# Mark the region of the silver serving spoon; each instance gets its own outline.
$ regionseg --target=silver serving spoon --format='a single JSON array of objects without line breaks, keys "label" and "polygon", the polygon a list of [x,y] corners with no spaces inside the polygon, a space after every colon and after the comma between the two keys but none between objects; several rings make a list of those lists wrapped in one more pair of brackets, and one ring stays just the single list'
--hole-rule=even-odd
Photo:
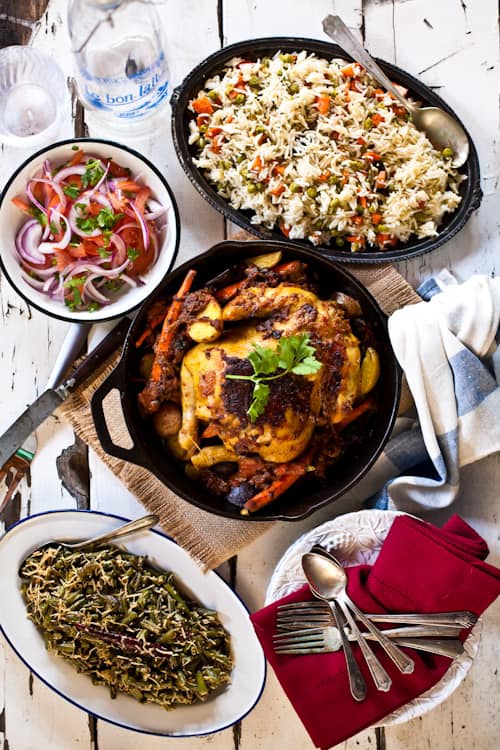
[{"label": "silver serving spoon", "polygon": [[151,528],[159,522],[159,517],[153,513],[125,524],[113,530],[89,539],[76,542],[68,542],[60,540],[56,540],[50,544],[56,544],[69,549],[79,550],[107,543],[116,539],[124,537],[142,530]]},{"label": "silver serving spoon", "polygon": [[[336,600],[325,600],[331,609],[336,625],[336,627],[344,653],[348,675],[349,685],[351,694],[356,701],[363,701],[367,695],[367,684],[354,655],[347,635],[344,628],[340,607]],[[310,580],[304,565],[305,554],[302,558],[302,563],[307,580],[312,594],[318,598],[323,599]]]},{"label": "silver serving spoon", "polygon": [[323,29],[325,33],[342,47],[353,59],[361,64],[387,91],[391,92],[408,111],[415,126],[426,134],[433,146],[441,152],[445,149],[451,149],[453,153],[452,167],[460,167],[466,162],[469,152],[469,142],[467,134],[457,120],[441,108],[435,107],[418,107],[412,104],[403,96],[347,27],[339,16],[328,15],[323,20]]}]

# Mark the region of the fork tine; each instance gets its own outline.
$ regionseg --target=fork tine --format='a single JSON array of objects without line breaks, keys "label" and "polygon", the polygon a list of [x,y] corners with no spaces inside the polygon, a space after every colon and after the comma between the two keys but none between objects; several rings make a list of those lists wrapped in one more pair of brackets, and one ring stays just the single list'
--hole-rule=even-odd
[{"label": "fork tine", "polygon": [[273,637],[274,646],[284,646],[292,644],[302,645],[309,644],[322,644],[324,640],[322,632],[320,632],[313,635],[306,634],[296,635],[295,634],[280,638]]},{"label": "fork tine", "polygon": [[329,650],[324,647],[314,648],[303,648],[289,647],[287,648],[275,648],[275,653],[283,655],[286,654],[295,655],[299,655],[316,654],[329,652]]},{"label": "fork tine", "polygon": [[318,615],[290,616],[281,616],[279,615],[277,619],[277,624],[288,624],[295,623],[301,625],[313,623],[324,624],[328,623],[330,619],[329,615]]},{"label": "fork tine", "polygon": [[320,634],[323,632],[323,627],[317,628],[293,629],[295,630],[277,632],[273,635],[273,639],[277,640],[280,639],[285,639],[291,637],[292,635],[296,636]]},{"label": "fork tine", "polygon": [[320,601],[303,601],[301,602],[290,603],[282,605],[278,605],[277,609],[281,612],[297,610],[298,609],[309,608],[329,610],[328,604]]}]

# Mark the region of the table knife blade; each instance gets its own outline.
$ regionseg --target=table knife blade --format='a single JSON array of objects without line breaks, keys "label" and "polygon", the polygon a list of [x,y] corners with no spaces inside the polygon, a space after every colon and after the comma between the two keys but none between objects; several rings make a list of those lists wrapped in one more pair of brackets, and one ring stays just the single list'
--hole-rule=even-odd
[{"label": "table knife blade", "polygon": [[2,467],[31,434],[41,425],[68,396],[92,374],[123,341],[130,324],[130,319],[124,318],[77,367],[70,376],[58,388],[49,388],[30,405],[6,431],[0,438],[0,467]]}]

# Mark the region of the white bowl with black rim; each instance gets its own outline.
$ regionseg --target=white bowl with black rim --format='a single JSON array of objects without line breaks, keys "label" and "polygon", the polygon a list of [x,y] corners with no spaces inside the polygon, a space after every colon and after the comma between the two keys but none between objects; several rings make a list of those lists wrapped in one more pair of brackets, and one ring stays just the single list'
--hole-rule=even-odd
[{"label": "white bowl with black rim", "polygon": [[[17,168],[7,182],[0,197],[0,266],[8,281],[27,303],[50,316],[75,323],[93,323],[120,317],[139,306],[160,284],[175,262],[180,240],[180,226],[178,210],[172,191],[159,169],[140,153],[122,144],[102,139],[77,138],[58,142],[38,151]],[[18,197],[26,199],[26,186],[35,173],[40,170],[47,159],[54,166],[65,164],[74,154],[76,148],[82,148],[84,152],[104,160],[111,159],[121,166],[130,169],[132,175],[139,175],[141,184],[150,188],[152,196],[156,202],[165,208],[162,218],[163,227],[159,236],[157,259],[141,277],[140,283],[134,287],[127,285],[107,304],[94,311],[69,309],[60,298],[52,298],[42,290],[34,288],[26,279],[16,247],[16,238],[22,225],[26,222],[26,216],[12,203],[12,199]]]}]

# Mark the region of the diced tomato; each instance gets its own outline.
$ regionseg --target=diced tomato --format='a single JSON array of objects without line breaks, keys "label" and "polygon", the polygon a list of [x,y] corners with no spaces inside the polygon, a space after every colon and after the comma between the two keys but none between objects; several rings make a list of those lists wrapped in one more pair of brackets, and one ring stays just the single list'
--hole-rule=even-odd
[{"label": "diced tomato", "polygon": [[14,197],[11,201],[13,205],[24,213],[32,217],[30,207],[28,203],[22,199],[18,197]]},{"label": "diced tomato", "polygon": [[151,194],[151,190],[147,187],[143,187],[137,194],[135,201],[135,206],[138,211],[143,214],[145,210],[145,205]]},{"label": "diced tomato", "polygon": [[382,215],[379,213],[373,213],[372,216],[372,221],[375,226],[381,223],[382,219]]},{"label": "diced tomato", "polygon": [[146,251],[144,248],[141,229],[138,225],[137,227],[129,227],[123,230],[120,235],[128,249],[130,247],[139,252],[139,256],[131,262],[127,268],[126,273],[133,276],[140,275],[144,273],[149,268],[153,261],[153,251],[150,246]]},{"label": "diced tomato", "polygon": [[84,155],[84,151],[82,149],[78,149],[71,158],[68,163],[69,166],[73,166],[81,163],[83,159]]},{"label": "diced tomato", "polygon": [[381,161],[382,157],[377,153],[373,151],[367,151],[363,156],[373,162],[376,161]]},{"label": "diced tomato", "polygon": [[121,166],[112,160],[109,162],[108,175],[114,178],[125,177],[129,177],[130,173],[129,169]]},{"label": "diced tomato", "polygon": [[211,127],[206,131],[206,135],[209,139],[214,137],[222,132],[223,132],[221,127]]},{"label": "diced tomato", "polygon": [[365,146],[367,142],[364,138],[360,136],[360,137],[357,138],[356,141],[359,145]]},{"label": "diced tomato", "polygon": [[372,123],[375,127],[382,123],[383,122],[385,122],[385,118],[381,115],[377,113],[376,113],[371,116]]},{"label": "diced tomato", "polygon": [[277,164],[273,166],[272,170],[272,174],[278,174],[282,176],[284,175],[286,167],[284,164]]},{"label": "diced tomato", "polygon": [[134,181],[130,180],[125,180],[118,183],[117,184],[120,190],[133,193],[138,193],[141,189],[140,185]]},{"label": "diced tomato", "polygon": [[321,174],[319,178],[319,180],[323,182],[327,182],[331,175],[331,171],[327,170]]},{"label": "diced tomato", "polygon": [[58,271],[63,271],[66,267],[68,265],[73,262],[73,258],[68,250],[64,249],[55,248],[54,252],[57,262],[57,267]]},{"label": "diced tomato", "polygon": [[84,243],[80,243],[77,247],[70,247],[69,246],[68,251],[73,258],[83,258],[87,257],[87,253],[85,248]]},{"label": "diced tomato", "polygon": [[192,102],[192,106],[194,110],[197,114],[212,114],[214,110],[212,104],[209,99],[205,96],[201,96]]},{"label": "diced tomato", "polygon": [[356,215],[352,217],[352,222],[356,225],[361,225],[363,221],[363,217],[358,215]]},{"label": "diced tomato", "polygon": [[197,116],[196,121],[197,126],[199,127],[206,124],[210,119],[210,115],[206,114],[201,114]]},{"label": "diced tomato", "polygon": [[368,207],[367,206],[367,200],[366,196],[359,196],[358,198],[360,205],[364,208]]},{"label": "diced tomato", "polygon": [[365,242],[365,238],[361,236],[357,236],[351,235],[346,237],[347,241],[353,243],[364,244]]}]

